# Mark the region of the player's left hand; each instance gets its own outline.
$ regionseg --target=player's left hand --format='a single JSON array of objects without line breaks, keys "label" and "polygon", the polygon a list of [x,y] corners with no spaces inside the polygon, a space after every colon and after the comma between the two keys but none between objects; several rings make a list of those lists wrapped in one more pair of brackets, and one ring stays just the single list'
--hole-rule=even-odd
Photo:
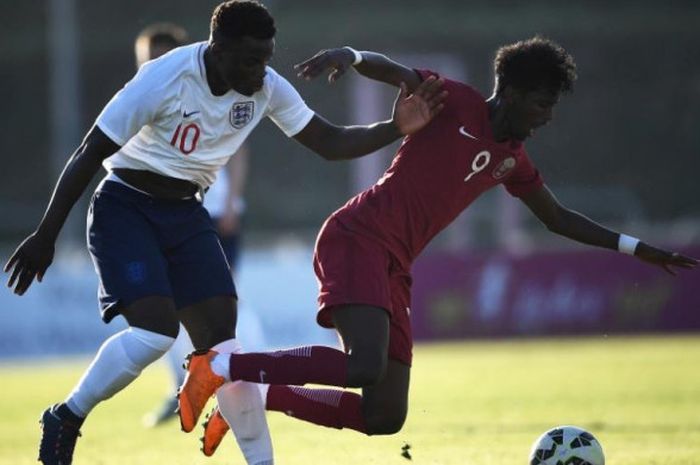
[{"label": "player's left hand", "polygon": [[328,82],[332,83],[338,80],[351,67],[354,60],[354,56],[352,52],[346,48],[334,48],[336,49],[321,50],[312,57],[294,66],[298,73],[298,77],[308,80],[315,78],[327,70],[331,70],[328,76]]},{"label": "player's left hand", "polygon": [[401,83],[400,90],[394,105],[393,116],[392,120],[402,135],[408,135],[416,132],[428,124],[444,107],[444,101],[448,93],[442,89],[444,83],[444,79],[430,76],[419,85],[412,94],[409,94],[405,83]]},{"label": "player's left hand", "polygon": [[4,273],[12,272],[7,284],[9,288],[14,288],[14,293],[18,295],[23,295],[33,282],[35,277],[40,283],[47,269],[51,264],[53,260],[55,249],[54,242],[35,232],[28,237],[20,244],[4,266]]},{"label": "player's left hand", "polygon": [[634,255],[641,260],[654,265],[661,267],[668,273],[675,276],[678,272],[674,267],[689,269],[695,268],[699,262],[698,260],[684,255],[659,249],[644,243],[640,242],[637,247]]}]

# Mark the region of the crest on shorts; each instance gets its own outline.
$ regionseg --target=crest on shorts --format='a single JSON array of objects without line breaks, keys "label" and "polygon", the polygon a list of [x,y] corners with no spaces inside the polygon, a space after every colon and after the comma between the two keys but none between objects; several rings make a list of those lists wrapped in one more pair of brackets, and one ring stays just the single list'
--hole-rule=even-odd
[{"label": "crest on shorts", "polygon": [[141,284],[145,282],[146,278],[146,267],[145,262],[137,261],[127,263],[126,268],[126,275],[127,281],[133,284]]},{"label": "crest on shorts", "polygon": [[499,164],[497,168],[493,170],[492,175],[493,179],[499,179],[503,177],[510,171],[514,168],[516,164],[516,160],[512,157],[508,157]]},{"label": "crest on shorts", "polygon": [[236,129],[240,129],[247,125],[253,118],[254,114],[254,102],[252,101],[235,103],[232,107],[229,113],[229,123]]}]

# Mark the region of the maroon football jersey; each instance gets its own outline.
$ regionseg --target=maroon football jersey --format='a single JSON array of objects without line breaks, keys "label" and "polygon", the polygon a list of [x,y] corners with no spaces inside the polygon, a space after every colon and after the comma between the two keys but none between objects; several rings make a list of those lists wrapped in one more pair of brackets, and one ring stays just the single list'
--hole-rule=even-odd
[{"label": "maroon football jersey", "polygon": [[[522,142],[496,143],[493,138],[486,101],[476,90],[465,84],[445,79],[444,88],[449,92],[444,109],[432,122],[420,131],[405,138],[388,170],[374,186],[354,197],[333,214],[348,230],[374,238],[386,246],[402,265],[408,267],[431,239],[451,222],[483,192],[502,183],[511,195],[522,196],[542,187],[543,180],[525,152]],[[429,71],[418,71],[422,78],[437,74]]]}]

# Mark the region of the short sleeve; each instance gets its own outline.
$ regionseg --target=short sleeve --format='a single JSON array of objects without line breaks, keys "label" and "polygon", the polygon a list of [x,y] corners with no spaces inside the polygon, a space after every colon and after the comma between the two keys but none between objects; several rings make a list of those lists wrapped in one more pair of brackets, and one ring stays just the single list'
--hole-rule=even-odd
[{"label": "short sleeve", "polygon": [[519,159],[515,169],[509,177],[504,181],[504,185],[509,194],[515,197],[523,197],[539,189],[544,185],[544,181],[539,172],[527,155],[524,152]]},{"label": "short sleeve", "polygon": [[[313,118],[314,112],[306,104],[294,87],[283,77],[275,73],[275,80],[272,94],[267,111],[267,115],[288,137],[292,137],[301,131],[309,122]],[[274,73],[274,71],[270,70],[268,71]]]},{"label": "short sleeve", "polygon": [[156,119],[161,109],[167,102],[167,87],[162,76],[158,71],[156,61],[142,66],[132,80],[127,83],[120,91],[116,93],[104,108],[96,120],[97,126],[111,139],[120,146],[124,145],[145,126]]},{"label": "short sleeve", "polygon": [[[482,121],[488,110],[484,99],[479,92],[467,84],[447,78],[434,71],[426,69],[413,69],[423,81],[432,76],[438,78],[442,78],[444,82],[443,87],[448,93],[447,97],[443,102],[444,107],[443,114],[452,116],[465,123],[471,120],[476,116],[478,120]],[[482,124],[478,127],[474,127],[469,128],[473,131],[483,131]]]}]

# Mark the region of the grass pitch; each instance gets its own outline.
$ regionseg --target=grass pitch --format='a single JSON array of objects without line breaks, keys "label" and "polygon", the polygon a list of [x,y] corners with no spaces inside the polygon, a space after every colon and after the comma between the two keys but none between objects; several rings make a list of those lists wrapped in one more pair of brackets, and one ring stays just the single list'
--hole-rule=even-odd
[{"label": "grass pitch", "polygon": [[[272,412],[269,416],[278,465],[332,464],[337,465],[387,465],[430,464],[453,465],[526,464],[530,444],[545,430],[558,424],[574,424],[590,429],[603,444],[608,463],[618,465],[700,465],[700,335],[671,337],[607,338],[478,342],[417,346],[415,355],[409,416],[403,431],[393,436],[369,438],[351,431],[338,431],[310,425]],[[198,432],[182,434],[176,421],[155,430],[141,427],[141,416],[158,405],[170,381],[163,364],[155,364],[125,391],[95,409],[83,428],[83,437],[78,441],[74,465],[151,465],[157,463],[172,465],[216,465],[245,463],[230,436],[212,459],[199,453]],[[0,364],[0,465],[35,465],[39,429],[37,419],[44,407],[65,397],[90,361],[84,360]],[[403,445],[410,444],[411,462],[401,456]]]}]

